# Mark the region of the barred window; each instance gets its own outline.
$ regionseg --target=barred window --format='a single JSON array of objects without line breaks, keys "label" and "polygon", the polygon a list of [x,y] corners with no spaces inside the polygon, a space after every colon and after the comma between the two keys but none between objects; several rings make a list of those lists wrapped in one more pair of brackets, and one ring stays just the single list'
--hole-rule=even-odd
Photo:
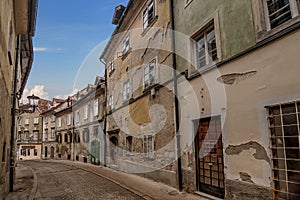
[{"label": "barred window", "polygon": [[299,121],[300,117],[300,102],[292,102],[294,103],[283,104],[269,107],[269,125],[271,133],[271,138],[272,146],[271,146],[273,158],[272,157],[273,165],[273,173],[274,191],[275,199],[300,199],[300,145],[299,147],[300,139],[300,125]]}]

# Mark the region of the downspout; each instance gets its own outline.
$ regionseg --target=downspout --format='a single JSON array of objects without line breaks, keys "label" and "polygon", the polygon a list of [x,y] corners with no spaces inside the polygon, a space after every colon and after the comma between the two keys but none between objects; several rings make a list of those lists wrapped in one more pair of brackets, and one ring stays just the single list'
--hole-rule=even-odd
[{"label": "downspout", "polygon": [[107,111],[106,107],[107,101],[107,79],[106,64],[101,57],[100,59],[99,59],[102,64],[104,64],[105,70],[105,82],[104,99],[103,105],[104,117],[104,125],[103,129],[104,137],[104,165],[106,168],[107,164],[106,152],[107,150],[106,132],[107,126]]},{"label": "downspout", "polygon": [[13,192],[14,177],[14,167],[15,161],[14,163],[15,141],[14,143],[15,138],[14,135],[15,137],[16,119],[15,121],[16,113],[16,106],[17,100],[16,102],[17,96],[17,80],[19,64],[20,54],[19,56],[20,50],[20,45],[21,35],[18,35],[17,38],[16,57],[15,61],[15,65],[13,81],[13,89],[12,100],[11,119],[11,129],[10,148],[10,160],[9,183],[9,191],[12,192]]},{"label": "downspout", "polygon": [[181,150],[181,137],[179,127],[180,120],[179,111],[179,104],[177,96],[178,96],[178,90],[177,85],[178,87],[177,72],[177,63],[176,56],[175,51],[176,53],[175,38],[175,33],[174,16],[174,12],[173,7],[174,9],[174,4],[173,0],[170,0],[170,11],[171,31],[171,37],[172,41],[171,44],[172,56],[173,74],[174,88],[174,92],[175,120],[175,127],[177,150],[177,155],[178,159],[177,160],[177,164],[178,186],[179,191],[182,191],[183,188],[182,173]]}]

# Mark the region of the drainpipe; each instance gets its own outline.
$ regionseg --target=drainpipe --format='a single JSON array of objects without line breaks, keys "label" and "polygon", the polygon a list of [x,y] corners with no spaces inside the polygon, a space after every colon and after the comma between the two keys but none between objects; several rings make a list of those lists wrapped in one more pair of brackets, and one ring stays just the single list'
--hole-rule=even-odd
[{"label": "drainpipe", "polygon": [[107,101],[107,77],[106,68],[106,64],[103,60],[103,59],[100,58],[100,61],[103,65],[104,63],[105,69],[105,88],[103,108],[104,112],[104,125],[103,129],[104,137],[104,165],[106,168],[107,164],[107,160],[106,155],[107,147],[106,134],[107,124],[106,126],[107,122],[107,111],[106,107]]},{"label": "drainpipe", "polygon": [[174,9],[174,4],[173,0],[170,0],[170,11],[171,31],[171,36],[172,40],[171,45],[172,55],[173,75],[174,88],[174,92],[175,120],[175,126],[177,153],[178,158],[177,163],[178,186],[179,191],[182,191],[183,187],[182,175],[182,171],[181,152],[181,137],[179,127],[180,120],[179,111],[179,104],[177,96],[178,96],[178,91],[177,84],[178,86],[177,73],[177,64],[175,50],[176,52],[175,39],[175,33],[174,16],[174,12],[173,7]]},{"label": "drainpipe", "polygon": [[14,177],[14,166],[15,162],[14,158],[15,144],[14,142],[15,138],[15,133],[16,123],[15,119],[16,115],[16,106],[17,100],[16,102],[17,96],[17,82],[19,58],[20,49],[20,45],[21,35],[18,35],[17,38],[16,56],[15,63],[14,75],[13,84],[12,104],[11,115],[11,129],[10,148],[10,161],[9,182],[9,191],[12,192],[13,192]]}]

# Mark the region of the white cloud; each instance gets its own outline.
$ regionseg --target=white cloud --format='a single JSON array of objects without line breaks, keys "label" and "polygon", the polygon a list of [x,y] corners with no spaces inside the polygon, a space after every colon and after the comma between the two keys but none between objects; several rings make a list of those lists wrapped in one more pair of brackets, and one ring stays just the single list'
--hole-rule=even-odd
[{"label": "white cloud", "polygon": [[41,52],[49,50],[47,49],[49,48],[41,47],[33,47],[33,51],[37,52]]},{"label": "white cloud", "polygon": [[70,95],[71,96],[75,94],[80,90],[78,89],[73,89],[73,91],[67,94],[63,95],[58,95],[53,98],[63,99],[67,99]]},{"label": "white cloud", "polygon": [[46,92],[45,87],[44,85],[36,85],[31,89],[25,88],[23,93],[21,101],[22,103],[26,103],[28,102],[27,97],[28,96],[32,95],[33,93],[36,96],[40,97],[42,99],[49,99],[48,92]]}]

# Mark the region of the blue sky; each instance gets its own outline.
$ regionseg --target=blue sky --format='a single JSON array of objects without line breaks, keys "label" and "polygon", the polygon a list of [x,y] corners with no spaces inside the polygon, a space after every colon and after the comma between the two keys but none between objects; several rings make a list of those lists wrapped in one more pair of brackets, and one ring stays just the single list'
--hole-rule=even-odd
[{"label": "blue sky", "polygon": [[33,40],[34,48],[34,60],[31,72],[24,93],[24,97],[28,94],[33,93],[42,97],[51,99],[58,96],[63,97],[69,94],[75,89],[81,89],[89,83],[93,83],[97,75],[103,75],[104,71],[104,66],[98,61],[101,51],[105,46],[105,42],[109,39],[115,27],[111,22],[115,7],[120,4],[127,5],[128,0],[90,0],[86,1],[80,0],[39,0],[38,14],[37,17],[36,32]]}]

